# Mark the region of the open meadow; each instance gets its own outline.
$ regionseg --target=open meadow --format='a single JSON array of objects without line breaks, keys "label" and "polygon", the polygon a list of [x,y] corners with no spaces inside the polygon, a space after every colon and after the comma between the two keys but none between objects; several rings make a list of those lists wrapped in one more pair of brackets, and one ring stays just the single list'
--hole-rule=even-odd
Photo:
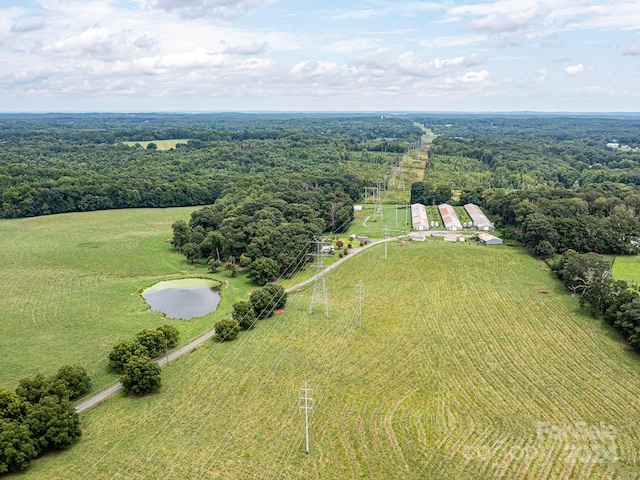
[{"label": "open meadow", "polygon": [[[187,219],[196,206],[183,208],[112,210],[0,221],[0,350],[2,354],[0,365],[0,386],[15,387],[21,378],[39,373],[52,374],[62,365],[78,363],[86,368],[96,388],[104,387],[118,379],[107,367],[107,355],[113,344],[122,338],[130,338],[141,328],[155,328],[166,321],[160,313],[151,311],[138,292],[160,280],[194,274],[179,253],[165,240],[171,236],[171,224],[178,219]],[[241,279],[225,286],[225,297],[218,312],[190,322],[176,322],[184,342],[211,328],[217,316],[230,312],[233,301],[239,295],[245,298],[249,286]],[[207,274],[202,267],[197,274]],[[224,273],[216,278],[227,279]]]},{"label": "open meadow", "polygon": [[[321,306],[308,313],[313,287],[291,295],[284,313],[260,322],[255,330],[241,333],[237,340],[226,344],[211,343],[164,369],[161,391],[142,398],[115,397],[82,417],[83,437],[71,449],[36,460],[22,476],[31,479],[180,479],[184,478],[285,479],[567,478],[638,478],[640,471],[640,357],[626,348],[614,331],[588,315],[541,262],[517,248],[436,242],[389,244],[387,261],[378,245],[356,255],[326,276],[331,308],[327,319]],[[310,421],[310,453],[305,455],[303,414],[299,407],[299,389],[305,380],[314,391]],[[363,281],[362,328],[357,328],[358,308],[356,284]],[[141,305],[128,314],[131,303],[118,306],[124,320],[141,314]],[[157,275],[178,265],[155,265]],[[129,278],[131,266],[123,263],[122,279]],[[123,227],[123,243],[136,238]],[[94,291],[91,304],[105,304]],[[86,319],[89,332],[89,319],[101,313],[94,308]],[[95,283],[104,267],[96,264]]]}]

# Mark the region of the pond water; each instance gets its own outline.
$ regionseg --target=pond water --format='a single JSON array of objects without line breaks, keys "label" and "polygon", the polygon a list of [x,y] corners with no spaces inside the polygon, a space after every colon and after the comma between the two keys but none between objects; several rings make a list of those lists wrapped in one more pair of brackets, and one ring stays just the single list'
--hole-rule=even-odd
[{"label": "pond water", "polygon": [[182,279],[160,282],[142,292],[142,296],[150,306],[152,310],[164,313],[168,318],[179,319],[189,319],[195,317],[201,317],[215,311],[221,299],[218,289],[218,283],[210,280],[202,279]]}]

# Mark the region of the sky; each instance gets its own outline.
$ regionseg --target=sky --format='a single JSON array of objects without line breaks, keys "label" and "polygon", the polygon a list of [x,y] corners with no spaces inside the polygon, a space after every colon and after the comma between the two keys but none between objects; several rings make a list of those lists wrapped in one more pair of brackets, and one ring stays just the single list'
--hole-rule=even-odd
[{"label": "sky", "polygon": [[431,1],[367,0],[0,0],[0,112],[294,111],[605,112],[640,112],[640,7],[636,0],[437,0]]}]

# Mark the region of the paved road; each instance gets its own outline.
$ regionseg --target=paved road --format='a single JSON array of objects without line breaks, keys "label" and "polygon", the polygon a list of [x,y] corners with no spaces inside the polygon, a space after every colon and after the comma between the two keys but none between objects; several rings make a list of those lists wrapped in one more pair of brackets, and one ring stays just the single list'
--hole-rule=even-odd
[{"label": "paved road", "polygon": [[[168,354],[158,359],[157,363],[162,367],[166,366],[202,346],[207,342],[212,339],[216,331],[212,329],[189,343],[174,350]],[[121,392],[123,387],[121,383],[119,382],[78,404],[75,409],[78,414],[82,414]],[[374,241],[362,247],[351,249],[350,253],[329,266],[321,272],[298,284],[287,289],[287,293],[292,293],[314,281],[320,275],[324,275],[354,255],[375,245],[388,241],[394,240],[396,238],[389,238],[388,240],[378,241]]]}]

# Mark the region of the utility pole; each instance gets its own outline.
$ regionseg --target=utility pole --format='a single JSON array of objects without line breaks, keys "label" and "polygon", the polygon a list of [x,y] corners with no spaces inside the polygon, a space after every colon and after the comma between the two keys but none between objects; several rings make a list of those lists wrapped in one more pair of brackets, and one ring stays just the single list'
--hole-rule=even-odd
[{"label": "utility pole", "polygon": [[364,294],[364,285],[362,281],[362,279],[357,285],[358,310],[358,314],[357,327],[360,328],[362,327],[362,314]]},{"label": "utility pole", "polygon": [[317,271],[309,312],[311,315],[316,304],[323,303],[325,306],[325,315],[328,319],[329,307],[329,300],[325,276],[323,271],[324,269],[324,263],[322,250],[323,242],[321,236],[314,236],[311,243],[316,245],[316,253],[311,255],[316,257],[316,267]]},{"label": "utility pole", "polygon": [[389,231],[388,227],[385,227],[384,230],[385,239],[384,244],[384,259],[387,260],[387,251],[389,235]]},{"label": "utility pole", "polygon": [[301,395],[299,398],[299,402],[302,401],[303,403],[299,408],[305,410],[305,435],[306,453],[309,454],[309,426],[308,419],[309,411],[313,408],[311,404],[313,399],[309,396],[313,390],[307,387],[307,382],[305,381],[303,387],[299,389]]}]

